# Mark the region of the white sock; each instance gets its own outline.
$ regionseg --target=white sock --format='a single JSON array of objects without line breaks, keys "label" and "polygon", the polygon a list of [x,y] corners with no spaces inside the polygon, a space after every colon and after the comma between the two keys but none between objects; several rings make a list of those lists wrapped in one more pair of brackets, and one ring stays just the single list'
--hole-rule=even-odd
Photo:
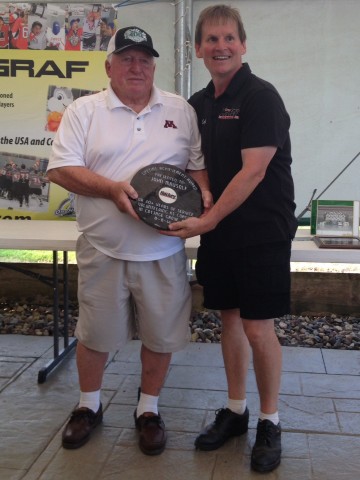
[{"label": "white sock", "polygon": [[272,414],[266,414],[262,412],[260,412],[259,417],[260,420],[270,420],[274,425],[278,425],[279,421],[279,415],[278,411]]},{"label": "white sock", "polygon": [[97,391],[89,392],[80,392],[80,396],[79,407],[86,407],[90,409],[96,414],[100,406],[100,390]]},{"label": "white sock", "polygon": [[227,407],[229,409],[235,413],[242,415],[245,411],[247,404],[246,398],[242,400],[235,400],[228,398],[228,402]]},{"label": "white sock", "polygon": [[158,416],[158,401],[159,397],[141,393],[140,396],[137,408],[137,418],[146,412],[150,412],[154,413]]}]

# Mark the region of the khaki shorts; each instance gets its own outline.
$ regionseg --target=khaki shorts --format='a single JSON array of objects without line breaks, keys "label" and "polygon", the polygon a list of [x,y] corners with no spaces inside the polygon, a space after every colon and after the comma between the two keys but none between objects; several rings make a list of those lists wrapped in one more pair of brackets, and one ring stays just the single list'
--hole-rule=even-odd
[{"label": "khaki shorts", "polygon": [[191,292],[186,271],[186,256],[184,250],[161,260],[136,262],[116,259],[108,256],[95,249],[82,234],[77,242],[77,260],[79,271],[78,289],[79,315],[75,334],[79,341],[88,348],[102,352],[116,351],[137,333],[145,346],[154,352],[167,353],[178,351],[185,347],[189,340],[189,323],[192,306]]}]

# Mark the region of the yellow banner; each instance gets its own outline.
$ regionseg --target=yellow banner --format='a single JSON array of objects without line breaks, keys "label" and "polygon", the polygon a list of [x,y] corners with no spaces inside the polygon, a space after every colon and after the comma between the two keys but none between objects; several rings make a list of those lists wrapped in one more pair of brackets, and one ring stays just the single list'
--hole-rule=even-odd
[{"label": "yellow banner", "polygon": [[54,137],[66,107],[77,98],[106,88],[108,81],[105,71],[106,45],[115,28],[116,12],[109,4],[86,5],[76,4],[57,5],[49,4],[8,4],[0,4],[0,220],[18,219],[41,220],[74,220],[73,195],[54,184],[50,184],[46,176],[46,169]]},{"label": "yellow banner", "polygon": [[[61,219],[74,217],[69,208],[69,194],[59,187],[49,184],[45,174],[49,155],[53,139],[66,106],[80,96],[100,90],[107,87],[107,79],[104,68],[105,52],[32,51],[22,50],[1,50],[0,56],[0,219]],[[29,183],[29,198],[20,197],[24,177]],[[67,209],[63,209],[63,201]]]}]

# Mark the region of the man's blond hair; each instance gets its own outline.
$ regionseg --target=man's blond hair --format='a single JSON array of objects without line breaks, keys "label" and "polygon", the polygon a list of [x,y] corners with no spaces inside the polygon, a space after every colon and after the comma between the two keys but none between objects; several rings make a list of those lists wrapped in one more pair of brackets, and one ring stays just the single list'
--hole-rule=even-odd
[{"label": "man's blond hair", "polygon": [[225,23],[229,21],[233,21],[237,24],[239,36],[241,43],[244,43],[246,40],[246,34],[240,14],[239,10],[230,6],[224,5],[216,5],[208,7],[201,11],[196,25],[195,32],[195,44],[200,45],[202,38],[202,28],[205,23],[214,24]]}]

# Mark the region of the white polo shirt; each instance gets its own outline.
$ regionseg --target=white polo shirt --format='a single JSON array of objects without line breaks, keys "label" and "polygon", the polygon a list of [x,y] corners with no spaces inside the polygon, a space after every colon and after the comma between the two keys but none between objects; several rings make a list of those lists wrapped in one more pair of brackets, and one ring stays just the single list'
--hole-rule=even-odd
[{"label": "white polo shirt", "polygon": [[[105,177],[118,181],[129,181],[140,168],[156,163],[167,163],[183,169],[197,170],[205,168],[195,111],[183,97],[163,91],[154,87],[149,104],[139,115],[121,102],[109,85],[108,89],[96,94],[79,98],[67,107],[55,137],[49,161],[48,170],[65,166],[80,166],[85,167]],[[112,201],[105,199],[76,195],[75,203],[77,220],[80,231],[85,233],[88,239],[95,248],[110,256],[124,260],[144,261],[164,258],[182,250],[184,243],[182,239],[160,235],[155,229],[119,211]]]}]

